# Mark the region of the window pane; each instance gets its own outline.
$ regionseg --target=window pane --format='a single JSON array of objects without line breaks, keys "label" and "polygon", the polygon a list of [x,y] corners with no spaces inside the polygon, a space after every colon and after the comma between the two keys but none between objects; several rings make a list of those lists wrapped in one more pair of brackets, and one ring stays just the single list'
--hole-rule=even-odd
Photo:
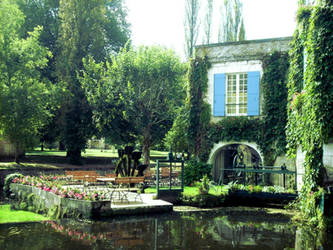
[{"label": "window pane", "polygon": [[226,110],[228,115],[246,115],[247,113],[247,73],[241,73],[239,74],[228,74],[227,77],[227,81],[226,104],[227,102]]}]

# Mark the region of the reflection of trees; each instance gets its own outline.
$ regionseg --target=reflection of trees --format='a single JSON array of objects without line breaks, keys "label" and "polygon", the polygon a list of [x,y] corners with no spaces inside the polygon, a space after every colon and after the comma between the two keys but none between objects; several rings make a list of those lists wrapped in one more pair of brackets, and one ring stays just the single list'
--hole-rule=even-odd
[{"label": "reflection of trees", "polygon": [[[286,223],[273,221],[267,222],[263,222],[244,220],[240,218],[233,220],[234,217],[220,216],[203,214],[188,214],[185,216],[173,215],[149,217],[133,217],[107,221],[100,221],[90,222],[86,221],[64,220],[59,221],[20,225],[15,227],[5,227],[0,224],[0,249],[23,249],[18,247],[18,242],[24,242],[24,249],[93,249],[206,249],[208,245],[212,249],[230,248],[247,249],[271,249],[285,247],[294,247],[295,234],[293,228]],[[299,246],[311,246],[305,244]]]},{"label": "reflection of trees", "polygon": [[260,246],[268,248],[272,248],[272,246],[277,246],[282,245],[287,246],[291,246],[293,242],[293,228],[291,227],[288,228],[285,223],[280,223],[274,222],[274,223],[246,221],[245,222],[239,221],[235,221],[231,220],[226,216],[221,217],[216,217],[213,222],[210,231],[214,240],[231,244],[232,247],[241,246]]}]

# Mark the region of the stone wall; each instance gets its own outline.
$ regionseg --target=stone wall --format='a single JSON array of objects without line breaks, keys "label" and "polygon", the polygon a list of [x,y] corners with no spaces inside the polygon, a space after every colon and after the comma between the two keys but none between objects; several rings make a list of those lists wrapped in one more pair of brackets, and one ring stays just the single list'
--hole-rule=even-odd
[{"label": "stone wall", "polygon": [[76,214],[81,214],[83,218],[94,218],[103,215],[103,211],[111,210],[111,201],[97,201],[77,200],[65,198],[61,198],[61,197],[53,193],[42,190],[35,187],[20,184],[12,183],[10,187],[11,192],[15,194],[15,196],[18,201],[32,193],[39,197],[39,202],[42,202],[43,206],[47,209],[51,209],[55,206],[60,206],[61,208],[65,208],[69,211],[76,211]]},{"label": "stone wall", "polygon": [[[328,176],[328,180],[333,181],[333,143],[323,144],[323,164],[326,169],[327,174]],[[299,190],[302,188],[303,184],[304,166],[305,156],[305,152],[302,152],[301,147],[298,147],[296,157],[297,177],[297,189]]]},{"label": "stone wall", "polygon": [[275,51],[285,52],[291,49],[289,45],[292,40],[292,37],[284,37],[282,38],[263,39],[257,40],[252,40],[233,42],[213,44],[197,46],[196,49],[196,54],[199,56],[207,56],[212,64],[219,63],[241,61],[257,60],[261,60],[264,56],[270,54]]},{"label": "stone wall", "polygon": [[[274,163],[274,166],[282,166],[284,163],[286,166],[288,171],[296,171],[296,163],[295,159],[290,159],[288,158],[284,155],[280,156],[278,156]],[[271,176],[271,181],[273,185],[283,186],[283,175],[279,175],[273,174]],[[297,183],[295,175],[286,175],[286,187],[288,188],[290,183]]]}]

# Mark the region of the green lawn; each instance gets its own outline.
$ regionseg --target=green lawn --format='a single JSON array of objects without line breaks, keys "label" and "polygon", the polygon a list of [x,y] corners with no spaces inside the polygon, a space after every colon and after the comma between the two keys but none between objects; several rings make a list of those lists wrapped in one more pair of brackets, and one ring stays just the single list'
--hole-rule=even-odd
[{"label": "green lawn", "polygon": [[[197,186],[189,187],[191,186],[186,186],[185,185],[183,194],[187,196],[195,196],[199,194],[199,189]],[[209,193],[213,195],[219,195],[222,193],[226,194],[228,191],[227,187],[226,186],[220,187],[222,186],[218,186],[214,189],[215,188],[210,188]],[[156,193],[156,188],[147,188],[146,190],[145,188],[145,193]]]},{"label": "green lawn", "polygon": [[0,162],[0,169],[10,169],[14,168],[25,169],[40,168],[55,169],[60,168],[56,166],[51,164],[33,163],[22,163],[18,164],[15,162]]},{"label": "green lawn", "polygon": [[[90,149],[86,149],[85,152],[82,152],[82,156],[85,157],[106,157],[117,158],[118,154],[116,150],[110,150]],[[51,150],[46,149],[43,151],[40,150],[40,148],[36,148],[36,149],[26,153],[26,155],[41,156],[66,156],[66,152],[65,151]],[[163,157],[163,158],[167,156],[168,152],[164,151],[161,151],[151,150],[151,157]]]},{"label": "green lawn", "polygon": [[10,205],[1,205],[0,208],[0,223],[6,223],[25,222],[32,222],[37,221],[50,220],[50,218],[31,212],[18,210],[12,210],[10,209]]}]

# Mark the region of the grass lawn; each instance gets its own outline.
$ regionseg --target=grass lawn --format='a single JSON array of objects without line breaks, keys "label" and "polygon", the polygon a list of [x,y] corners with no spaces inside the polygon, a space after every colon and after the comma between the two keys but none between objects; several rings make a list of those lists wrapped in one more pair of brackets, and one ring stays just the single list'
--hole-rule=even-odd
[{"label": "grass lawn", "polygon": [[0,208],[0,223],[5,223],[24,222],[32,222],[37,221],[50,220],[50,218],[31,212],[18,210],[12,210],[10,209],[10,205],[1,205]]},{"label": "grass lawn", "polygon": [[[195,186],[191,187],[190,186],[186,186],[185,185],[183,194],[187,196],[195,196],[199,194],[199,187]],[[229,191],[228,190],[226,186],[218,186],[214,189],[215,188],[211,188],[209,191],[209,194],[216,195],[225,194]],[[156,193],[156,188],[147,188],[146,190],[145,188],[145,193]]]},{"label": "grass lawn", "polygon": [[[12,162],[0,162],[0,169],[10,169],[14,168],[25,169],[40,168],[53,169],[62,168],[52,164],[68,164],[66,157],[66,152],[62,151],[45,149],[44,151],[41,151],[40,148],[36,148],[36,149],[26,153],[28,161],[29,161],[29,156],[35,157],[31,159],[35,162],[23,162],[19,164]],[[111,159],[117,159],[118,155],[117,151],[113,150],[105,150],[101,151],[100,149],[86,149],[86,151],[82,153],[82,157],[90,161],[86,164],[93,164],[102,165],[109,164]],[[150,164],[156,164],[156,158],[166,158],[168,152],[151,150],[151,159]],[[38,156],[42,156],[39,159]]]},{"label": "grass lawn", "polygon": [[[118,154],[116,150],[111,150],[91,149],[86,149],[85,152],[82,152],[82,156],[85,157],[103,157],[118,158]],[[36,148],[36,149],[26,153],[27,156],[31,155],[36,156],[61,156],[65,157],[66,156],[66,152],[65,151],[51,150],[46,149],[43,151],[40,150],[40,148]],[[150,152],[152,158],[157,157],[163,158],[167,156],[169,152],[164,151],[160,151],[152,150]]]},{"label": "grass lawn", "polygon": [[10,169],[15,168],[24,169],[41,168],[51,169],[55,169],[60,168],[54,165],[49,164],[35,163],[22,163],[18,164],[15,162],[0,162],[0,170],[3,169]]}]

